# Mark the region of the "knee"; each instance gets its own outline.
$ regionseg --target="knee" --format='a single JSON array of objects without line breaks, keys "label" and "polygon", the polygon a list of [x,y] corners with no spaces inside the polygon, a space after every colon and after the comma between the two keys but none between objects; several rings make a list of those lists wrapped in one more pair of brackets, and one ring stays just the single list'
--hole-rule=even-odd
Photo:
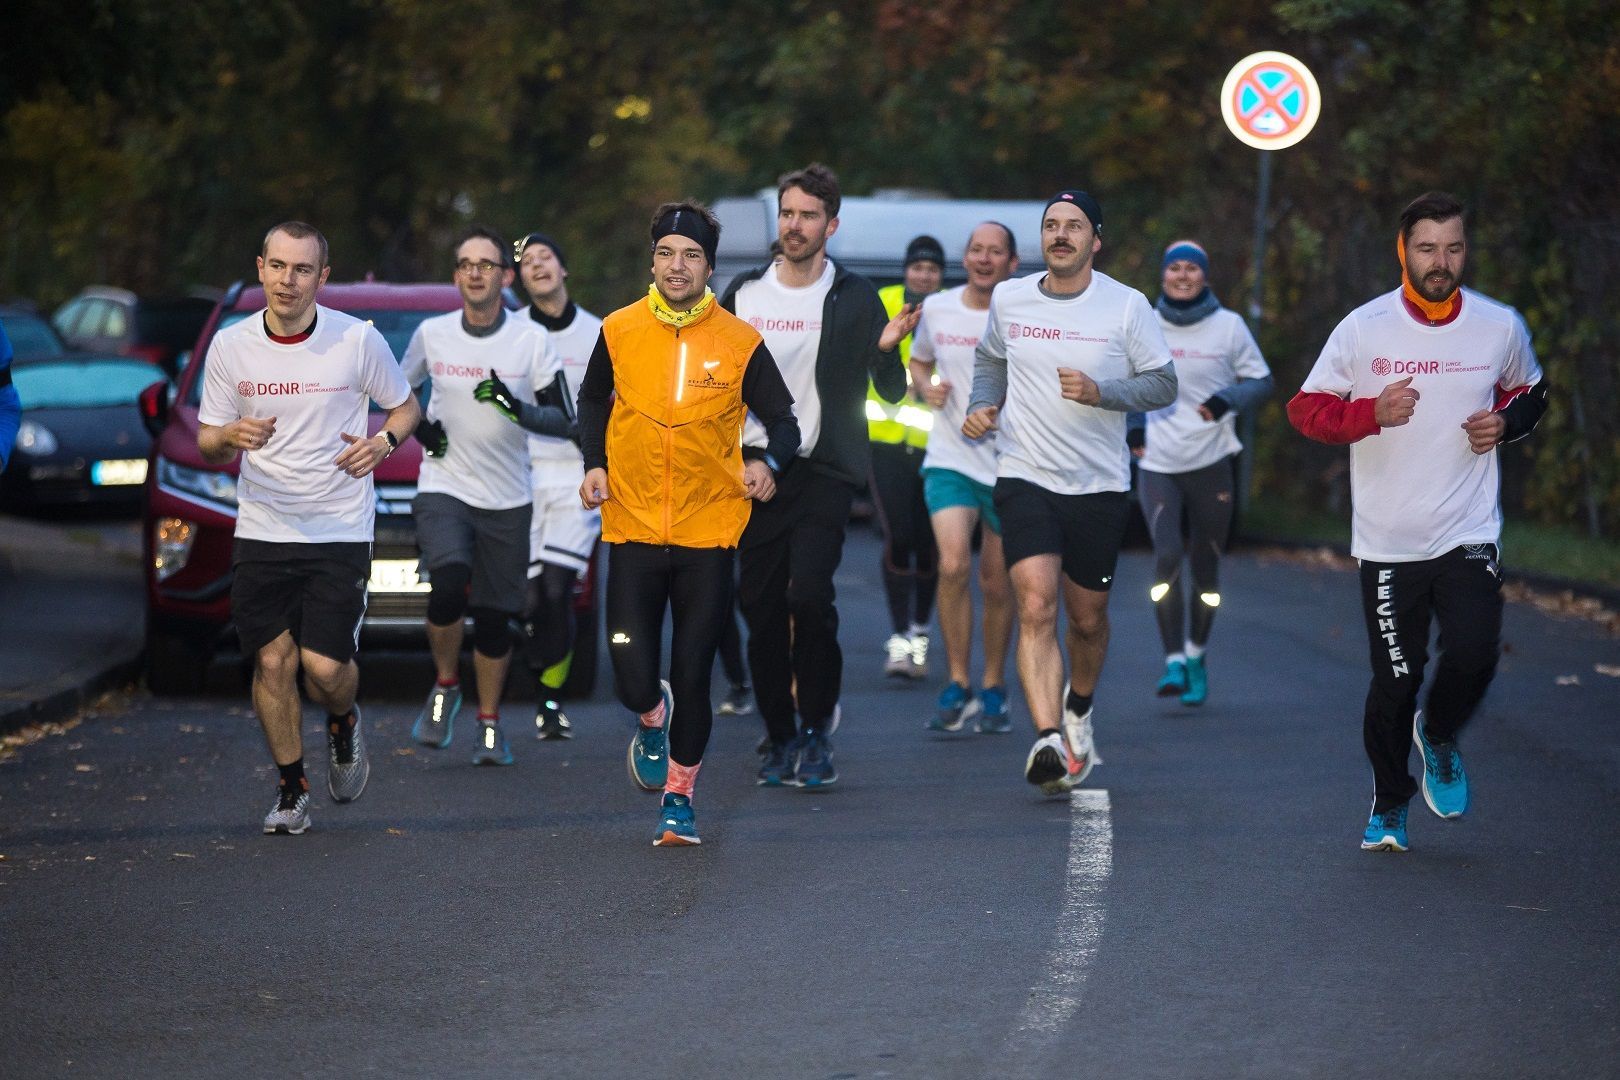
[{"label": "knee", "polygon": [[1050,626],[1055,623],[1057,606],[1056,596],[1023,590],[1017,598],[1018,613],[1020,622],[1025,625],[1035,627]]},{"label": "knee", "polygon": [[1474,676],[1488,676],[1494,673],[1500,654],[1499,640],[1493,635],[1472,635],[1445,643],[1441,661],[1448,666]]},{"label": "knee", "polygon": [[262,681],[276,685],[290,684],[295,681],[298,668],[298,648],[289,638],[284,641],[279,640],[260,649],[257,655],[255,668],[258,678]]},{"label": "knee", "polygon": [[306,651],[303,656],[303,666],[306,678],[317,688],[324,692],[330,692],[336,688],[348,663]]},{"label": "knee", "polygon": [[1070,633],[1083,640],[1094,640],[1107,634],[1108,622],[1105,608],[1093,609],[1083,608],[1069,612],[1068,625]]},{"label": "knee", "polygon": [[507,656],[511,648],[511,634],[508,617],[505,613],[487,608],[473,608],[473,644],[476,652],[490,659],[498,660]]},{"label": "knee", "polygon": [[787,607],[795,623],[805,625],[825,622],[833,613],[835,595],[831,584],[810,586],[796,581],[789,590]]},{"label": "knee", "polygon": [[432,569],[430,573],[430,588],[427,615],[428,622],[436,626],[450,626],[462,618],[467,610],[468,590],[471,580],[471,568],[463,564],[451,564]]},{"label": "knee", "polygon": [[940,550],[938,554],[937,563],[937,572],[942,585],[957,586],[965,586],[968,582],[971,570],[971,556],[968,552]]}]

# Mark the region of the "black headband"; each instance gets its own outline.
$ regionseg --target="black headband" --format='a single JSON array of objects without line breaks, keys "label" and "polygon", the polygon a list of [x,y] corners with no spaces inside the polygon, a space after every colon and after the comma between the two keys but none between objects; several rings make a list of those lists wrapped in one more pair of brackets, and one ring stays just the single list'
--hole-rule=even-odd
[{"label": "black headband", "polygon": [[1074,189],[1070,189],[1058,193],[1050,198],[1043,209],[1043,221],[1045,213],[1052,205],[1062,202],[1075,206],[1084,213],[1096,234],[1100,235],[1103,223],[1101,209],[1095,198],[1085,191]]},{"label": "black headband", "polygon": [[654,246],[664,237],[672,234],[683,236],[698,243],[702,247],[710,269],[715,266],[719,230],[708,223],[703,216],[689,209],[677,208],[665,213],[654,225],[651,231]]}]

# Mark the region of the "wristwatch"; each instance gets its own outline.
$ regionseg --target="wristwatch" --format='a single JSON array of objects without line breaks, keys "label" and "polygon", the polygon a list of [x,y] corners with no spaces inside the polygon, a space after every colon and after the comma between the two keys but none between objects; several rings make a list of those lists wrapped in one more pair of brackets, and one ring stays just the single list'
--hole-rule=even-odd
[{"label": "wristwatch", "polygon": [[399,444],[399,440],[388,430],[385,428],[380,430],[379,434],[383,435],[389,446],[389,454],[396,450]]}]

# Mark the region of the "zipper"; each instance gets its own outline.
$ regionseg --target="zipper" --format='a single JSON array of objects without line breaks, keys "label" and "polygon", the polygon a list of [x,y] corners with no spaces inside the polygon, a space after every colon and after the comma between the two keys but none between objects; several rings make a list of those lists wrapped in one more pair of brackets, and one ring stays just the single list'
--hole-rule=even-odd
[{"label": "zipper", "polygon": [[683,388],[686,344],[681,338],[681,330],[678,326],[675,330],[675,338],[677,357],[675,391],[666,408],[666,423],[661,434],[664,454],[663,517],[663,538],[665,546],[671,542],[672,530],[672,463],[673,433],[675,402],[680,400]]}]

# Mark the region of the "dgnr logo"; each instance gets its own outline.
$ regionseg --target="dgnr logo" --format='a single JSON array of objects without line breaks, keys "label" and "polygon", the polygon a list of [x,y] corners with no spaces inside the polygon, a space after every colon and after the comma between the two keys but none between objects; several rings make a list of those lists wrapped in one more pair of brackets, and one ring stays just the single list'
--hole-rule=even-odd
[{"label": "dgnr logo", "polygon": [[1053,340],[1059,340],[1062,335],[1058,329],[1050,327],[1029,326],[1017,323],[1010,323],[1007,328],[1007,336],[1009,340],[1028,339]]},{"label": "dgnr logo", "polygon": [[1392,370],[1392,365],[1390,359],[1383,357],[1375,357],[1371,363],[1371,370],[1373,374],[1381,377],[1389,375]]},{"label": "dgnr logo", "polygon": [[236,388],[238,393],[241,397],[295,395],[301,393],[301,385],[295,382],[283,382],[275,383],[243,380],[238,383]]}]

